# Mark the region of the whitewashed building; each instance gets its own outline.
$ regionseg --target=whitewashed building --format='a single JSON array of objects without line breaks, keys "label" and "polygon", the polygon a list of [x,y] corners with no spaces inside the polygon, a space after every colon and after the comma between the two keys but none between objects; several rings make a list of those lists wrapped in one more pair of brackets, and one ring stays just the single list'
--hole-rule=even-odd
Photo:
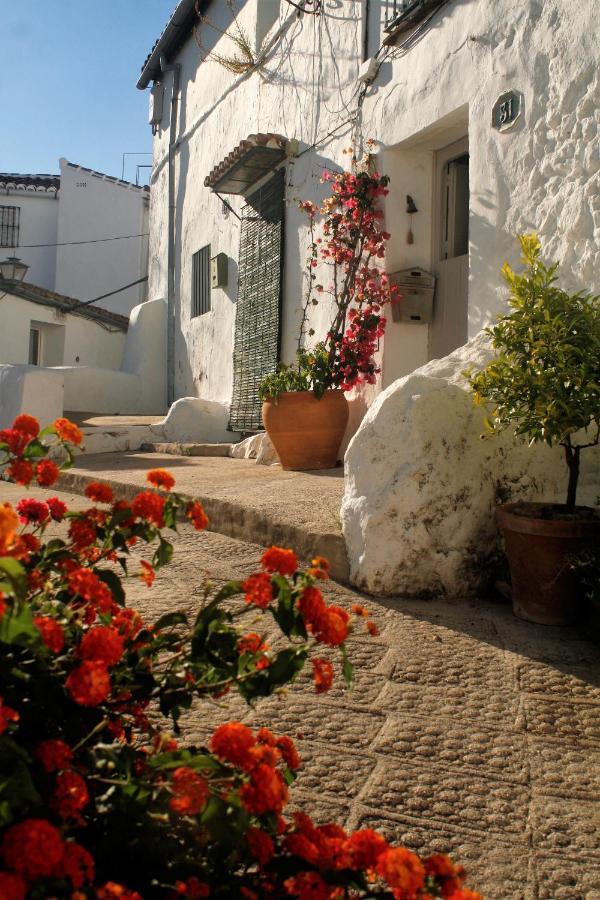
[{"label": "whitewashed building", "polygon": [[42,288],[87,302],[101,296],[97,306],[125,316],[147,296],[146,282],[147,268],[149,189],[60,159],[60,175],[18,174],[0,173],[0,256],[16,255],[28,266],[27,281]]},{"label": "whitewashed building", "polygon": [[[381,352],[383,373],[379,386],[356,403],[354,427],[375,393],[434,358],[445,356],[490,323],[505,301],[499,271],[505,259],[516,257],[516,233],[536,229],[549,256],[561,260],[565,284],[573,288],[597,288],[600,257],[597,10],[595,2],[480,0],[299,0],[236,0],[237,26],[225,0],[199,3],[210,22],[198,22],[195,0],[180,0],[142,68],[138,88],[152,88],[151,119],[155,135],[150,217],[149,298],[165,297],[169,309],[168,362],[169,401],[191,395],[229,408],[233,430],[252,431],[259,423],[255,388],[261,374],[253,364],[258,348],[271,366],[294,357],[301,314],[308,230],[296,201],[322,199],[321,169],[347,167],[344,149],[353,144],[360,151],[367,138],[376,141],[378,168],[392,178],[385,206],[386,229],[392,233],[385,266],[391,272],[419,266],[437,278],[432,323],[390,321]],[[239,27],[253,54],[255,65],[238,66],[235,74],[216,59],[240,56],[226,32]],[[328,322],[327,309],[317,306],[311,324],[321,338]],[[418,211],[409,215],[407,194]]]}]

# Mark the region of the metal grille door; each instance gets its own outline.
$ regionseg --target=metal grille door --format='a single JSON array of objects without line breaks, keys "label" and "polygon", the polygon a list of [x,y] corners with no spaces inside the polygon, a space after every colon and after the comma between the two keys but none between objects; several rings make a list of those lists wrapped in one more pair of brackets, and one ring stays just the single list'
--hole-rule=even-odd
[{"label": "metal grille door", "polygon": [[243,432],[256,431],[262,428],[261,403],[258,398],[258,387],[263,377],[274,370],[279,360],[284,220],[284,172],[282,169],[260,189],[248,198],[242,212],[239,259],[239,273],[233,363],[234,374],[230,422],[231,430]]}]

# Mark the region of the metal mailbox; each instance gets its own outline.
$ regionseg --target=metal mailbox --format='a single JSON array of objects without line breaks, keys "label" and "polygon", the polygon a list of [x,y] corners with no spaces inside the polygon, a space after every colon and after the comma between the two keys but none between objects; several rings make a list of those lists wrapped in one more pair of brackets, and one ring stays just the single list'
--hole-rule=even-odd
[{"label": "metal mailbox", "polygon": [[431,324],[433,313],[433,304],[436,279],[434,275],[419,267],[415,267],[389,274],[390,282],[398,287],[402,299],[392,305],[392,321],[419,324]]}]

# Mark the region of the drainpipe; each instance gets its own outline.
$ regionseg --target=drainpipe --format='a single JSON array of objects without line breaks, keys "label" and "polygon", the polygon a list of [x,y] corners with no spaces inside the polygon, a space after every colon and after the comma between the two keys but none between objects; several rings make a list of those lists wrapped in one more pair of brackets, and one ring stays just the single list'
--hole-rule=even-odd
[{"label": "drainpipe", "polygon": [[168,159],[168,239],[167,261],[168,277],[167,300],[167,399],[169,408],[175,399],[175,391],[174,387],[175,375],[175,211],[175,151],[176,141],[181,68],[180,64],[167,64],[166,58],[163,53],[160,57],[160,67],[163,74],[173,72],[170,118],[170,129]]}]

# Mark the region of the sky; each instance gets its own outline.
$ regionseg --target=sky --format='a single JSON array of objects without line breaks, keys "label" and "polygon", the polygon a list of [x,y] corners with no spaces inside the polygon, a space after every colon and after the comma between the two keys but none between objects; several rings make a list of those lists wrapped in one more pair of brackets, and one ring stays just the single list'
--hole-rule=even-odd
[{"label": "sky", "polygon": [[[2,112],[0,131],[0,171],[14,173],[59,173],[59,157],[110,175],[121,177],[124,153],[150,153],[152,146],[151,128],[148,124],[148,91],[139,91],[136,86],[142,64],[175,7],[175,0],[42,0],[33,4],[22,0],[0,0],[0,39],[2,47],[2,66],[0,72],[0,108]],[[148,164],[152,159],[148,156],[126,157],[125,178],[135,182],[137,164]],[[149,170],[140,171],[141,183],[147,182]]]}]

